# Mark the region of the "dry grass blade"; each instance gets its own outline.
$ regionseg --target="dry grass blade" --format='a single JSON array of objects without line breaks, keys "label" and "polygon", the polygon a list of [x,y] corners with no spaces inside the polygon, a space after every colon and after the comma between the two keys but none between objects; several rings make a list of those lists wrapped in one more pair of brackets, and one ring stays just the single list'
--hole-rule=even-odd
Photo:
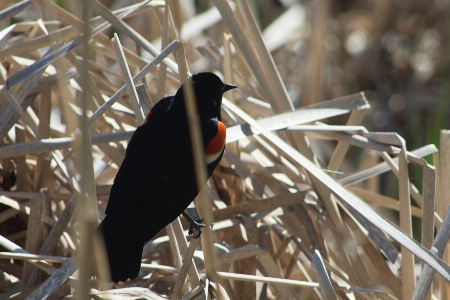
[{"label": "dry grass blade", "polygon": [[[44,201],[45,194],[41,193],[31,201],[30,206],[30,213],[28,221],[27,235],[26,240],[25,249],[31,253],[36,253],[42,241],[43,237],[43,228],[44,228],[42,220]],[[31,264],[27,263],[24,263],[22,274],[22,278],[26,281],[28,281],[30,286],[34,285],[34,282],[30,282],[30,276],[33,268]]]},{"label": "dry grass blade", "polygon": [[[75,139],[73,138],[66,137],[64,138],[42,139],[29,142],[16,144],[7,146],[0,148],[0,158],[5,158],[10,157],[14,155],[37,154],[43,152],[67,149],[74,146]],[[115,142],[126,140],[129,140],[134,132],[134,130],[132,131],[119,132],[113,133],[97,134],[92,136],[91,139],[92,144]]]},{"label": "dry grass blade", "polygon": [[[328,169],[333,170],[338,170],[348,150],[349,145],[347,143],[343,142],[339,142],[332,156],[328,165]],[[346,125],[349,126],[356,125],[360,125],[365,114],[366,114],[367,110],[358,110],[351,113]]]},{"label": "dry grass blade", "polygon": [[[0,245],[5,248],[12,252],[18,253],[29,254],[31,254],[29,252],[15,244],[5,238],[1,236],[0,237]],[[52,274],[57,270],[48,264],[41,262],[37,262],[33,261],[32,263],[37,266],[41,269],[50,274]]]},{"label": "dry grass blade", "polygon": [[[184,284],[184,282],[188,273],[189,268],[191,267],[192,259],[195,250],[198,243],[197,244],[198,239],[193,239],[190,244],[183,257],[183,264],[179,272],[177,281],[173,290],[173,292],[171,296],[171,299],[180,299],[181,293],[181,288]],[[198,274],[197,277],[198,279]]]},{"label": "dry grass blade", "polygon": [[[236,17],[232,9],[227,1],[221,0],[215,0],[214,3],[217,8],[221,14],[223,19],[227,25],[228,28],[233,35],[240,49],[244,55],[254,75],[257,79],[259,83],[261,88],[264,92],[265,96],[269,99],[272,105],[276,105],[277,102],[275,96],[270,89],[271,85],[268,80],[267,74],[266,73],[262,66],[255,48],[252,44],[249,38],[246,34]],[[282,110],[277,112],[284,111]]]},{"label": "dry grass blade", "polygon": [[[348,113],[353,110],[364,109],[370,107],[363,93],[358,93],[358,94],[331,100],[314,105],[313,105],[290,112],[282,113],[259,120],[257,122],[268,130],[278,130],[287,128],[294,125],[303,124],[312,122]],[[229,143],[253,134],[260,134],[255,128],[250,127],[247,125],[242,125],[240,126],[234,126],[228,129],[227,130],[227,143]]]},{"label": "dry grass blade", "polygon": [[130,287],[126,288],[111,290],[102,291],[89,294],[95,299],[138,299],[159,300],[163,300],[168,299],[161,296],[145,288],[139,287]]},{"label": "dry grass blade", "polygon": [[[402,144],[402,150],[399,156],[399,194],[400,210],[399,208],[400,216],[400,227],[404,233],[411,237],[412,233],[411,206],[410,200],[409,179],[405,141],[401,140]],[[415,287],[414,264],[414,256],[408,250],[402,247],[401,251],[402,257],[402,272],[403,294],[403,299],[411,299],[413,290],[411,287]]]},{"label": "dry grass blade", "polygon": [[[245,27],[248,31],[249,38],[252,42],[259,58],[265,75],[267,79],[271,84],[268,87],[273,91],[271,91],[277,101],[275,102],[270,102],[275,112],[279,112],[290,111],[294,108],[288,94],[285,86],[282,81],[280,74],[274,63],[273,59],[264,42],[262,35],[258,27],[249,5],[248,2],[239,0],[237,2],[242,14],[247,17],[243,18],[246,25]],[[227,19],[225,19],[226,23]]]},{"label": "dry grass blade", "polygon": [[71,276],[75,270],[77,263],[77,259],[73,258],[64,264],[61,268],[56,271],[37,289],[29,296],[25,299],[32,300],[45,299],[57,289]]},{"label": "dry grass blade", "polygon": [[328,274],[324,266],[319,252],[316,250],[314,253],[312,261],[312,267],[319,282],[324,299],[338,299],[330,281]]},{"label": "dry grass blade", "polygon": [[131,77],[130,71],[126,61],[120,41],[116,33],[113,39],[114,50],[115,50],[118,61],[121,68],[122,74],[126,84],[125,85],[128,94],[131,100],[132,106],[135,113],[135,116],[138,122],[138,124],[142,124],[144,120],[139,102],[139,99]]},{"label": "dry grass blade", "polygon": [[[439,0],[427,5],[382,1],[370,6],[361,3],[268,1],[261,5],[246,1],[143,1],[127,5],[124,1],[81,1],[82,6],[70,1],[20,0],[0,3],[0,271],[0,298],[17,299],[71,298],[118,299],[450,299],[449,207],[450,147],[449,130],[441,130],[438,143],[437,130],[449,125],[444,101],[449,89],[445,79],[450,47],[444,41],[450,6]],[[179,217],[145,243],[138,277],[115,284],[100,281],[109,279],[108,262],[100,238],[92,234],[94,227],[104,218],[114,180],[127,152],[128,142],[158,100],[174,94],[189,75],[208,71],[239,87],[224,95],[221,120],[227,127],[226,150],[221,161],[194,203],[204,224],[201,242],[188,235],[189,222]],[[189,85],[185,88],[188,118],[199,182],[205,182],[203,139],[200,135],[195,98]],[[431,144],[408,151],[405,145],[418,145],[425,140]],[[404,136],[385,130],[395,125]],[[412,115],[423,107],[428,109],[415,119]],[[414,86],[415,90],[405,92],[405,86]],[[393,11],[401,17],[390,18]]]},{"label": "dry grass blade", "polygon": [[33,3],[29,0],[25,0],[21,2],[20,2],[5,9],[0,12],[0,21],[2,21],[15,15],[28,8]]},{"label": "dry grass blade", "polygon": [[[445,250],[448,242],[450,238],[450,232],[449,234],[450,226],[450,210],[448,210],[444,218],[442,225],[440,229],[437,233],[435,239],[431,248],[431,252],[439,257],[442,257]],[[434,269],[427,265],[425,265],[421,275],[420,276],[417,284],[417,288],[414,292],[412,299],[424,299],[430,287],[436,272]]]},{"label": "dry grass blade", "polygon": [[[196,251],[195,250],[197,245],[198,247],[197,239],[191,239],[191,243],[188,245],[186,239],[184,235],[183,228],[181,223],[180,218],[177,218],[172,224],[181,254],[184,253],[183,260],[187,266],[187,259],[193,260],[187,256],[185,256],[191,253],[187,251]],[[192,288],[200,285],[200,281],[198,271],[196,266],[194,263],[190,263],[189,266],[188,273]]]},{"label": "dry grass blade", "polygon": [[[383,162],[376,165],[363,170],[358,171],[352,174],[345,175],[338,179],[339,183],[343,185],[349,185],[354,184],[367,179],[373,176],[376,176],[388,171],[390,169],[387,163]],[[414,155],[418,157],[424,157],[437,152],[436,146],[432,145],[428,145],[423,147],[422,147],[411,152]],[[397,163],[399,158],[394,158],[393,161]]]},{"label": "dry grass blade", "polygon": [[[325,132],[315,132],[314,130],[312,134],[307,134],[308,137],[314,137],[319,139],[323,138],[324,139],[331,139],[347,143],[347,145],[351,145],[359,147],[370,150],[386,152],[392,154],[397,154],[401,151],[396,147],[387,145],[373,141],[365,137],[355,134],[346,133],[342,132],[335,132],[331,131]],[[293,127],[288,127],[289,130],[297,131],[300,128],[296,127],[292,128]],[[329,168],[332,170],[337,170],[333,168]],[[301,131],[305,131],[301,127]]]},{"label": "dry grass blade", "polygon": [[275,208],[297,204],[301,203],[305,197],[305,193],[296,193],[294,194],[289,194],[277,196],[272,198],[268,198],[260,201],[248,202],[243,202],[231,205],[223,209],[214,211],[214,220],[218,221],[230,218],[235,215],[256,213],[264,211],[274,210]]},{"label": "dry grass blade", "polygon": [[21,253],[1,252],[0,253],[0,257],[3,258],[13,259],[32,260],[38,261],[40,260],[50,262],[65,262],[69,260],[70,260],[70,258],[64,257],[60,257],[44,255],[38,255]]},{"label": "dry grass blade", "polygon": [[202,300],[204,297],[203,297],[205,290],[207,293],[207,289],[205,289],[205,286],[198,286],[198,287],[194,289],[189,293],[182,297],[181,300],[186,300],[195,299],[201,292],[202,296]]}]

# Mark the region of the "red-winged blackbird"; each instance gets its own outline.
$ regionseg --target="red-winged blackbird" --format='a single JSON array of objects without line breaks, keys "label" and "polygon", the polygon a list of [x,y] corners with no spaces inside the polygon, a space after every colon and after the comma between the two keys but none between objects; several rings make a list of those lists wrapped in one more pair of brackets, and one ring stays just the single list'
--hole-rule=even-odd
[{"label": "red-winged blackbird", "polygon": [[[140,269],[141,257],[144,243],[150,239],[182,213],[193,200],[201,187],[197,187],[192,150],[183,94],[183,85],[175,95],[164,98],[157,103],[148,114],[145,123],[137,128],[129,143],[125,158],[115,178],[106,210],[106,216],[97,230],[102,230],[109,262],[112,280],[116,282],[136,278]],[[193,84],[205,150],[205,162],[209,177],[222,158],[225,147],[226,127],[221,121],[221,105],[223,93],[237,86],[223,83],[220,78],[212,73],[205,72],[194,75],[190,79]]]}]

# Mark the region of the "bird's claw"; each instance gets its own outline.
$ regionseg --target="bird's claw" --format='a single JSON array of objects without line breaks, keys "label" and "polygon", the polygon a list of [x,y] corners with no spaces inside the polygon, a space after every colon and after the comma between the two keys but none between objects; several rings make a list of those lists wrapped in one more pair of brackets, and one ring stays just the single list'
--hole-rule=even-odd
[{"label": "bird's claw", "polygon": [[[192,219],[186,212],[182,212],[182,214],[188,221],[190,225],[188,233],[189,235],[193,235],[194,238],[199,238],[202,232],[201,227],[206,227],[206,225],[202,223],[203,219],[195,220]],[[211,224],[211,230],[214,224],[214,223]],[[195,228],[195,233],[194,231]]]},{"label": "bird's claw", "polygon": [[[199,222],[202,222],[202,219],[201,219],[197,221],[190,222],[190,225],[188,233],[190,235],[192,234],[194,238],[199,238],[202,232],[201,229],[201,227],[205,227],[206,225]],[[194,227],[197,233],[196,235],[194,232]]]},{"label": "bird's claw", "polygon": [[[190,235],[192,234],[194,238],[199,238],[202,232],[200,228],[202,227],[206,227],[206,225],[202,223],[198,223],[203,221],[201,220],[203,219],[196,221],[194,221],[196,225],[190,224],[190,227],[188,233]],[[194,228],[198,233],[199,234],[195,234],[194,232]],[[213,227],[214,223],[211,223],[211,230]]]}]

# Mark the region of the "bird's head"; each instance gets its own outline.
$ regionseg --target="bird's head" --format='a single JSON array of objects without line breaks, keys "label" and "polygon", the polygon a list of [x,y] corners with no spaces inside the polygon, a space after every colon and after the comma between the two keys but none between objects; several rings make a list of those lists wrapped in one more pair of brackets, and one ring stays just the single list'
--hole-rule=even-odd
[{"label": "bird's head", "polygon": [[192,81],[197,101],[198,109],[200,113],[204,110],[210,110],[214,108],[219,111],[222,101],[222,97],[225,92],[232,89],[237,88],[237,86],[230,84],[224,83],[218,76],[213,73],[209,72],[202,72],[191,76],[190,79]]}]

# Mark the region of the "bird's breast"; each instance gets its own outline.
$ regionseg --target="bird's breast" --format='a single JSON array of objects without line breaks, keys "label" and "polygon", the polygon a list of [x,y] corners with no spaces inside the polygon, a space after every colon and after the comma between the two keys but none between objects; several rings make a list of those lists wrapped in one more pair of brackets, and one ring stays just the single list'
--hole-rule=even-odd
[{"label": "bird's breast", "polygon": [[225,145],[226,137],[226,126],[220,121],[219,120],[217,126],[218,126],[216,135],[209,141],[205,150],[206,161],[208,165],[216,160],[217,160],[221,153]]}]

